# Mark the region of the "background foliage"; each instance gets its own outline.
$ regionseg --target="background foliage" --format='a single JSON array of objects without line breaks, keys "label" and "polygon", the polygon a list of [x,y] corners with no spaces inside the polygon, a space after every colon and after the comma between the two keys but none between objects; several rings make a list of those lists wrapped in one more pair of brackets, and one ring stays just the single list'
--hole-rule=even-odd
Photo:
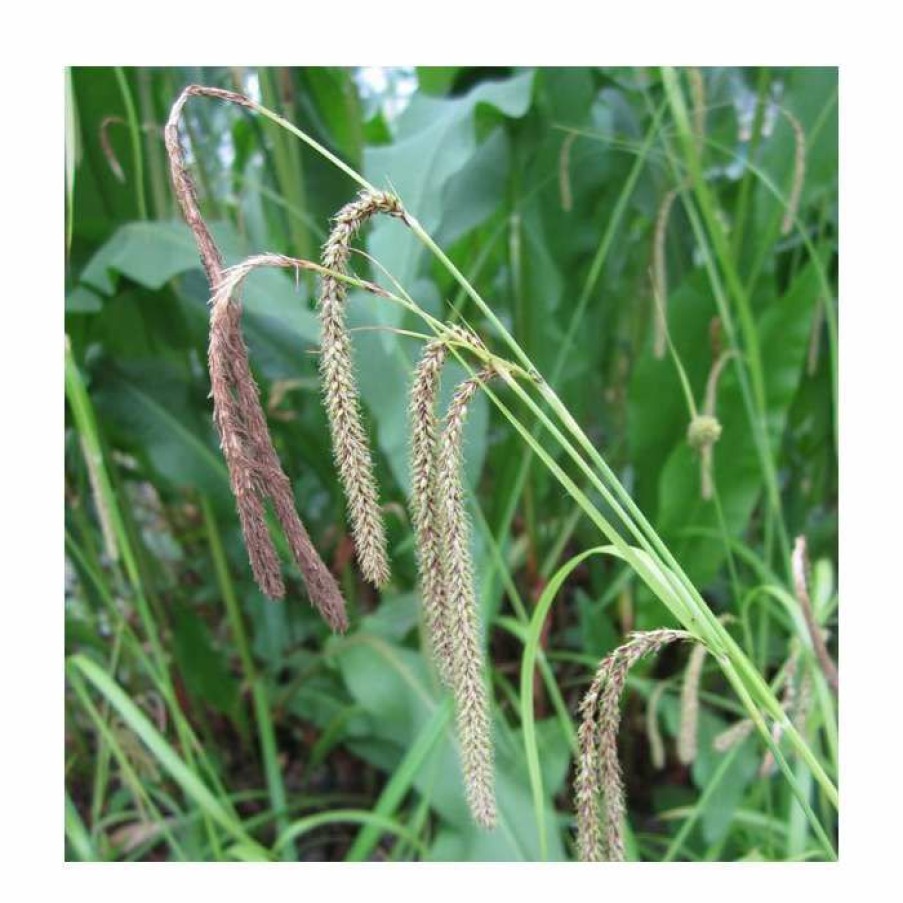
[{"label": "background foliage", "polygon": [[[692,578],[766,677],[778,674],[799,627],[780,602],[791,589],[788,543],[799,533],[809,538],[816,614],[829,628],[836,606],[836,430],[837,81],[835,69],[703,70],[705,116],[704,175],[721,233],[681,194],[667,226],[668,317],[673,343],[698,405],[721,340],[711,326],[739,285],[749,302],[742,349],[758,344],[762,408],[751,408],[738,368],[726,366],[716,395],[723,436],[714,449],[716,502],[701,499],[698,460],[685,441],[689,412],[673,358],[654,356],[651,281],[656,223],[666,193],[685,184],[686,166],[658,71],[593,69],[80,69],[68,72],[67,181],[66,639],[67,661],[66,832],[70,857],[103,859],[320,858],[538,859],[541,852],[525,757],[519,680],[527,619],[554,571],[599,539],[558,485],[480,397],[467,424],[467,464],[473,499],[475,561],[492,668],[501,826],[490,834],[471,825],[464,802],[448,701],[424,655],[407,495],[406,392],[420,343],[402,332],[419,326],[398,308],[351,293],[355,349],[388,512],[394,583],[380,598],[360,581],[353,562],[317,381],[316,282],[275,271],[254,273],[245,288],[245,331],[276,444],[315,542],[335,571],[352,609],[347,636],[329,637],[290,569],[285,603],[267,602],[253,584],[212,423],[205,360],[208,288],[170,189],[161,129],[178,91],[191,82],[243,90],[298,125],[378,185],[391,187],[480,290],[559,393]],[[762,746],[752,737],[723,755],[711,740],[743,713],[713,666],[704,671],[698,757],[687,767],[674,755],[685,650],[675,649],[638,671],[629,686],[621,743],[631,819],[631,855],[640,858],[798,858],[821,854],[781,778],[759,777]],[[263,250],[316,259],[333,213],[354,194],[348,179],[290,135],[223,103],[194,100],[185,118],[203,208],[229,264]],[[570,782],[576,706],[596,664],[629,631],[673,624],[667,612],[618,563],[595,556],[580,563],[563,586],[542,640],[534,692],[549,859],[573,858]],[[359,243],[431,313],[481,323],[465,298],[396,222],[377,222]],[[836,775],[833,703],[819,691],[805,733]],[[781,109],[794,113],[805,134],[805,176],[795,229],[781,234],[795,163],[794,132]],[[647,699],[664,682],[657,708],[668,756],[663,770],[653,768],[646,729]],[[359,258],[358,271],[379,281],[388,277]]]}]

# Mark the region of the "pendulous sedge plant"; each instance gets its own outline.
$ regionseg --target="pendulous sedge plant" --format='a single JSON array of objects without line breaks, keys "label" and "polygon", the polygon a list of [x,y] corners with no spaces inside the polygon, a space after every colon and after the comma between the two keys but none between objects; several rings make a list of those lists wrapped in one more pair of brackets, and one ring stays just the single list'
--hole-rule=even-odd
[{"label": "pendulous sedge plant", "polygon": [[[463,429],[469,402],[482,389],[610,544],[609,551],[627,563],[685,628],[636,634],[603,661],[581,706],[580,749],[575,790],[580,858],[623,860],[625,804],[617,750],[620,701],[628,672],[636,661],[679,639],[699,643],[690,665],[698,670],[706,653],[718,664],[789,783],[807,819],[830,857],[834,850],[794,772],[771,734],[775,723],[812,774],[828,802],[837,805],[836,787],[759,672],[715,615],[574,418],[486,302],[395,195],[381,191],[295,126],[248,98],[233,92],[190,86],[175,103],[165,132],[175,190],[183,213],[195,236],[212,292],[210,365],[214,410],[254,574],[264,591],[275,597],[285,594],[279,564],[263,515],[263,500],[270,498],[307,584],[311,599],[335,629],[345,628],[344,605],[333,578],[313,548],[296,512],[290,486],[272,447],[241,334],[238,283],[255,264],[319,271],[322,281],[319,308],[321,324],[320,370],[336,465],[344,489],[358,561],[364,578],[380,587],[389,579],[388,554],[371,453],[362,416],[344,310],[346,284],[356,284],[419,315],[433,333],[414,375],[409,407],[412,433],[412,510],[427,632],[438,672],[454,696],[466,795],[475,822],[489,829],[496,823],[490,719],[461,468]],[[200,214],[179,144],[178,121],[187,98],[203,95],[231,102],[271,120],[309,145],[358,183],[363,193],[340,210],[324,248],[321,265],[263,254],[227,271]],[[455,279],[486,322],[487,333],[509,350],[511,361],[490,351],[487,340],[431,317],[398,287],[402,297],[358,280],[347,272],[351,241],[362,225],[376,213],[399,218]],[[442,366],[451,351],[472,374],[457,387],[440,431],[435,409]],[[656,225],[656,292],[665,339],[664,231],[676,190],[666,197]],[[492,377],[504,385],[547,433],[542,444],[487,383]],[[720,431],[711,405],[691,425],[691,443],[709,452]],[[686,118],[675,78],[667,77],[669,103]],[[601,507],[573,479],[576,471],[605,502]],[[711,397],[726,355],[713,366]],[[548,444],[563,452],[564,466],[545,449]]]}]

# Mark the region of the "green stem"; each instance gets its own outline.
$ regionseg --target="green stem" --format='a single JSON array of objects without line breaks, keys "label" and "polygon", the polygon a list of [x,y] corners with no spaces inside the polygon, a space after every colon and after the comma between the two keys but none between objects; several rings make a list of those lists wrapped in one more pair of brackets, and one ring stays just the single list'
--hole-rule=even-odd
[{"label": "green stem", "polygon": [[[245,630],[239,604],[229,572],[224,550],[212,506],[208,498],[202,495],[200,501],[218,585],[224,601],[234,642],[242,663],[242,668],[250,685],[260,750],[270,802],[276,814],[276,823],[280,833],[288,828],[287,799],[280,766],[274,728],[265,683],[257,671]],[[293,859],[293,846],[289,844],[282,851],[285,859]]]},{"label": "green stem", "polygon": [[132,150],[139,215],[141,219],[148,219],[148,214],[145,197],[142,140],[141,130],[130,88],[122,67],[115,67],[115,73],[122,97],[131,136]]},{"label": "green stem", "polygon": [[760,446],[760,456],[765,469],[772,514],[782,544],[783,556],[789,572],[790,562],[790,547],[781,511],[781,504],[770,446],[764,427],[767,422],[767,401],[761,351],[755,322],[747,294],[737,271],[724,227],[716,213],[716,205],[702,172],[696,143],[675,71],[667,67],[661,72],[682,146],[694,192],[728,287],[736,306],[745,347],[743,354],[737,356],[738,363],[745,355],[749,366],[755,412],[751,424]]},{"label": "green stem", "polygon": [[[302,161],[296,145],[281,131],[276,133],[273,145],[274,161],[281,194],[287,197],[292,207],[304,211],[307,206]],[[308,231],[296,217],[289,217],[287,222],[291,244],[296,255],[305,258],[312,257],[312,248]],[[275,105],[278,101],[278,89],[276,84],[274,70],[267,68],[258,69],[262,94],[266,104]]]}]

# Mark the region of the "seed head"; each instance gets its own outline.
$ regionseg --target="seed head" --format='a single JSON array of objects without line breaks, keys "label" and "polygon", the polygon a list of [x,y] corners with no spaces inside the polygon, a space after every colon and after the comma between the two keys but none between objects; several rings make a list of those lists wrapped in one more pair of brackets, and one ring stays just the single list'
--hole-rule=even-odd
[{"label": "seed head", "polygon": [[680,722],[677,748],[678,760],[685,765],[689,765],[695,760],[697,751],[699,706],[699,689],[703,667],[707,651],[705,645],[699,644],[692,649],[685,672],[681,695]]},{"label": "seed head", "polygon": [[781,235],[787,235],[791,230],[798,211],[805,178],[805,168],[806,146],[805,135],[802,125],[795,115],[786,110],[781,110],[794,132],[794,170],[790,193],[781,226]]},{"label": "seed head", "polygon": [[[674,641],[692,639],[691,635],[683,631],[665,629],[631,634],[628,641],[602,660],[594,679],[581,704],[582,723],[578,735],[580,750],[575,786],[575,805],[578,827],[577,845],[581,861],[624,861],[623,823],[625,812],[624,791],[617,749],[617,739],[620,720],[620,701],[628,672],[636,661]],[[599,796],[603,801],[603,832],[599,827]]]},{"label": "seed head", "polygon": [[656,219],[653,244],[653,284],[655,300],[654,337],[653,351],[655,358],[660,359],[665,355],[667,340],[667,312],[668,288],[666,246],[667,228],[671,209],[680,189],[674,188],[665,195],[660,205]]},{"label": "seed head", "polygon": [[723,753],[728,751],[736,745],[746,739],[752,732],[755,726],[754,722],[749,718],[745,718],[738,721],[718,734],[713,741],[713,748],[716,752]]},{"label": "seed head", "polygon": [[463,431],[468,405],[485,380],[491,377],[493,371],[487,368],[458,387],[450,403],[440,444],[436,477],[437,496],[442,527],[442,554],[449,642],[452,655],[451,670],[452,688],[456,703],[457,723],[466,793],[471,813],[478,824],[486,828],[494,827],[497,819],[492,754],[489,699],[484,677],[484,666],[470,549],[470,534],[461,469],[463,461],[462,449]]},{"label": "seed head", "polygon": [[417,554],[427,633],[439,675],[447,687],[452,685],[452,651],[450,643],[448,604],[442,558],[442,527],[436,481],[437,449],[437,420],[435,411],[441,372],[447,353],[447,344],[441,339],[435,339],[427,345],[417,367],[410,395],[411,451],[411,508],[416,537]]},{"label": "seed head", "polygon": [[[378,587],[388,582],[389,574],[385,529],[379,502],[374,466],[362,417],[360,399],[354,369],[351,344],[345,321],[346,292],[344,283],[332,276],[323,276],[319,308],[322,334],[320,364],[325,406],[329,422],[335,461],[345,493],[358,559],[365,578]],[[352,238],[363,223],[376,213],[383,213],[405,219],[405,213],[399,201],[391,194],[380,192],[365,192],[341,209],[334,219],[334,226],[323,249],[322,264],[329,269],[341,273],[346,273]]]},{"label": "seed head", "polygon": [[687,441],[693,449],[698,451],[715,443],[721,436],[722,428],[716,417],[710,415],[702,414],[692,419],[687,431]]},{"label": "seed head", "polygon": [[646,727],[647,741],[649,745],[650,757],[654,769],[659,771],[665,767],[665,749],[658,721],[658,704],[666,688],[666,683],[662,681],[657,684],[650,694],[647,702],[646,717]]},{"label": "seed head", "polygon": [[191,95],[208,95],[253,108],[252,101],[234,92],[190,86],[176,99],[164,132],[175,193],[185,219],[194,235],[212,293],[208,359],[214,408],[214,422],[219,434],[245,542],[255,579],[264,594],[272,598],[283,598],[285,591],[279,560],[266,524],[264,500],[270,498],[306,585],[310,599],[334,630],[344,630],[347,625],[344,601],[332,575],[316,551],[298,515],[290,483],[276,455],[260,402],[258,389],[250,370],[247,350],[241,330],[241,305],[237,291],[240,277],[223,269],[223,259],[200,213],[193,182],[184,161],[178,129],[182,109]]}]

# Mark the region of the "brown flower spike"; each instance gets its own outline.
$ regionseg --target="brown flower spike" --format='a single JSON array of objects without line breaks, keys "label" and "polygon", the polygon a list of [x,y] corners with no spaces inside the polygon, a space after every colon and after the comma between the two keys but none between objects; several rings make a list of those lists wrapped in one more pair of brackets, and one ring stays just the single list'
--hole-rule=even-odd
[{"label": "brown flower spike", "polygon": [[[323,276],[319,308],[322,331],[320,362],[325,406],[329,420],[335,461],[344,490],[358,559],[365,578],[377,587],[388,583],[389,573],[385,531],[372,459],[361,413],[360,398],[354,371],[351,343],[345,321],[346,290],[344,283],[332,276]],[[352,238],[364,222],[378,212],[404,219],[405,213],[397,198],[385,192],[363,192],[358,198],[341,209],[334,219],[334,226],[323,249],[322,262],[326,269],[346,273]]]},{"label": "brown flower spike", "polygon": [[214,406],[214,421],[218,429],[254,577],[263,592],[271,598],[283,598],[285,591],[279,560],[266,524],[264,504],[269,497],[304,580],[311,601],[335,631],[347,628],[345,605],[336,581],[316,551],[298,515],[290,483],[276,455],[260,403],[258,389],[250,370],[247,350],[240,327],[241,307],[233,282],[225,278],[222,257],[200,213],[192,180],[184,162],[177,128],[185,102],[192,95],[214,96],[251,108],[250,100],[232,92],[190,86],[182,93],[173,108],[164,133],[175,193],[185,218],[195,237],[201,258],[212,291],[210,339],[208,357]]}]

